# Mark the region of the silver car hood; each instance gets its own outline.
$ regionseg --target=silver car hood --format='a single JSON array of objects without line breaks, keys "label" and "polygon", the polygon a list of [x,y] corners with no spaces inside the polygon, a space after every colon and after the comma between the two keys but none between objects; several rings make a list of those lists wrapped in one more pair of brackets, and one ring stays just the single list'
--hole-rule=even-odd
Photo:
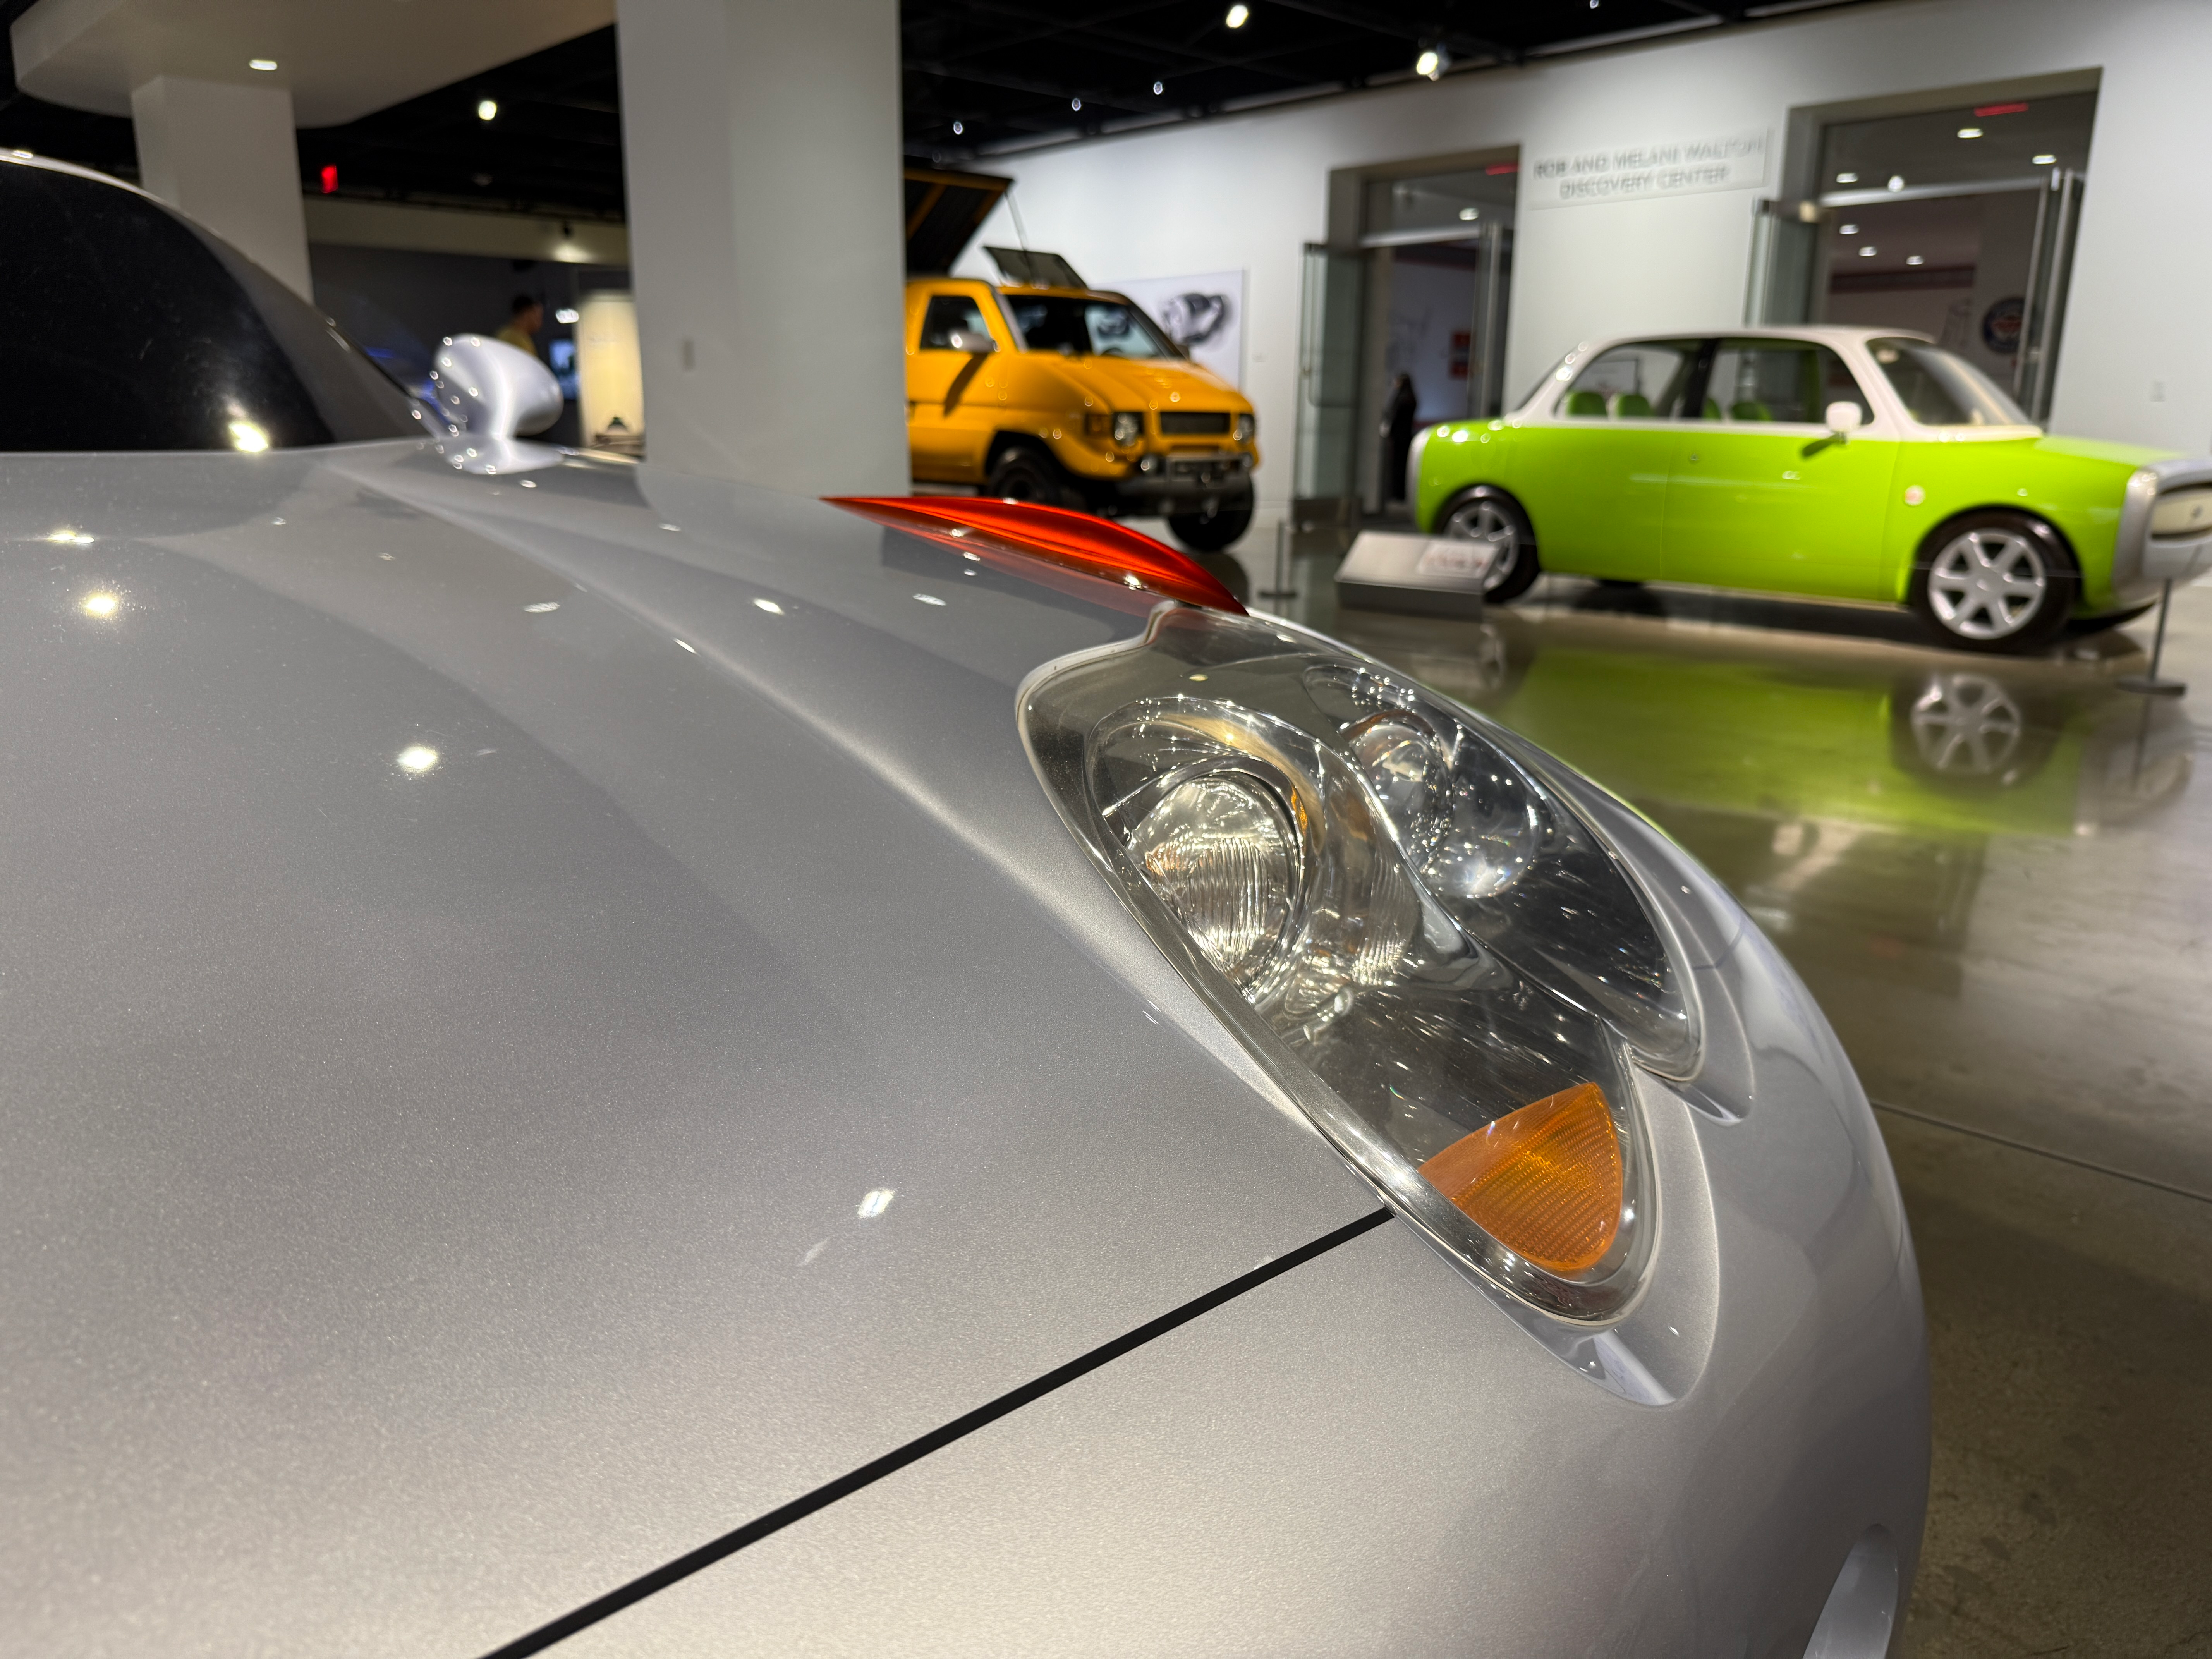
[{"label": "silver car hood", "polygon": [[1373,1195],[1268,1088],[1158,956],[1056,818],[1020,747],[1014,689],[1042,660],[1142,630],[1145,598],[1053,570],[1021,579],[815,502],[592,462],[513,477],[461,476],[420,445],[264,454],[16,457],[0,461],[0,1183],[1,1603],[25,1652],[464,1655],[493,1647],[1376,1206]]}]

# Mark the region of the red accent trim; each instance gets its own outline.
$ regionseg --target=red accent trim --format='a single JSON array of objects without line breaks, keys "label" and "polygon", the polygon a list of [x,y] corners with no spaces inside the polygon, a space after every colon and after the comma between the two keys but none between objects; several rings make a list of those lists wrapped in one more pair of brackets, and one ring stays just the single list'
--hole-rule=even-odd
[{"label": "red accent trim", "polygon": [[1486,176],[1501,176],[1518,173],[1519,168],[1517,161],[1487,166],[1485,169]]},{"label": "red accent trim", "polygon": [[1097,517],[1062,508],[985,497],[922,496],[919,497],[829,497],[829,502],[890,526],[964,550],[1002,551],[1051,562],[1133,590],[1149,591],[1189,604],[1242,615],[1245,609],[1223,584],[1188,556],[1151,538]]},{"label": "red accent trim", "polygon": [[2031,107],[2027,102],[2010,102],[1975,107],[1972,113],[1978,118],[1990,117],[2026,112]]}]

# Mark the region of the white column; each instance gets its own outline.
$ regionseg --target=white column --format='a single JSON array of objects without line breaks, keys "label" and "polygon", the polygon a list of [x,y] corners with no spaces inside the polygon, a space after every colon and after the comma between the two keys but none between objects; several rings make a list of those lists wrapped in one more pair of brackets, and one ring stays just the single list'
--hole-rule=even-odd
[{"label": "white column", "polygon": [[617,0],[630,253],[642,351],[647,455],[654,465],[804,494],[904,493],[908,476],[904,420],[899,37],[897,0]]},{"label": "white column", "polygon": [[303,297],[312,294],[291,94],[283,86],[246,86],[162,75],[141,85],[131,95],[142,185],[150,193],[182,210],[232,244]]}]

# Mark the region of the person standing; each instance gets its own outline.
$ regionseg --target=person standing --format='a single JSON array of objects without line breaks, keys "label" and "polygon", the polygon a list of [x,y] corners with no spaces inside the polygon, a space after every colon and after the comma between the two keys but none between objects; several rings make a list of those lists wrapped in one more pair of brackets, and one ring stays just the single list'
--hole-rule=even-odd
[{"label": "person standing", "polygon": [[1389,458],[1388,500],[1394,501],[1407,499],[1406,471],[1418,418],[1419,398],[1409,373],[1401,372],[1397,375],[1386,406],[1385,417]]},{"label": "person standing", "polygon": [[509,322],[496,332],[496,338],[536,357],[538,354],[535,337],[544,325],[544,313],[542,302],[528,295],[518,295],[513,299]]}]

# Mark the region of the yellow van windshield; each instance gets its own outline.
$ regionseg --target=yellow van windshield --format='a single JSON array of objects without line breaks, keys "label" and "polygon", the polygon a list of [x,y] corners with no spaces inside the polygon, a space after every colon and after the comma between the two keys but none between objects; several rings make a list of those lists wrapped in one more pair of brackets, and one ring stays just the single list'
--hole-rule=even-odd
[{"label": "yellow van windshield", "polygon": [[1139,309],[1124,302],[1097,299],[1006,293],[1000,297],[1027,350],[1117,356],[1131,359],[1176,358],[1181,355]]}]

